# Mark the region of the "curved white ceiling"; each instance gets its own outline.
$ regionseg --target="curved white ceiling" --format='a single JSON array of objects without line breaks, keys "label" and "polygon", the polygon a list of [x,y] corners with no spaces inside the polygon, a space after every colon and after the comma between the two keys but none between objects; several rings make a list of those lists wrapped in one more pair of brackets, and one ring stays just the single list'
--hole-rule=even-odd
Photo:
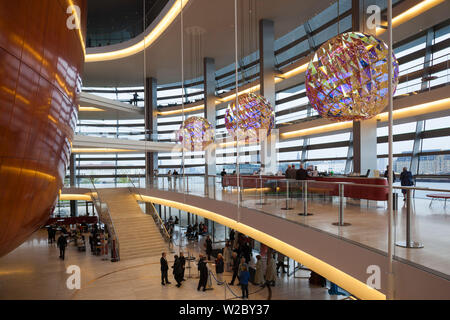
[{"label": "curved white ceiling", "polygon": [[[204,56],[215,58],[216,70],[231,64],[234,60],[234,1],[212,0],[189,0],[183,12],[184,30],[198,27],[206,31],[203,36],[203,52]],[[181,80],[181,60],[180,15],[178,14],[167,28],[146,50],[146,77],[155,77],[159,84],[178,82]],[[108,61],[86,62],[82,84],[86,87],[142,86],[144,77],[144,55],[141,46],[135,53],[121,58]],[[269,19],[274,21],[276,39],[291,31],[330,5],[330,1],[322,0],[278,0],[275,5],[274,0],[259,0],[255,2],[258,19]],[[199,57],[192,55],[192,38],[185,30],[184,39],[185,79],[193,78],[192,70],[199,61]],[[120,50],[127,47],[138,44],[144,37],[140,37],[117,45],[88,49],[87,61],[92,61],[92,54],[108,51]],[[180,5],[178,0],[171,0],[155,22],[147,30],[151,30],[172,7]],[[249,30],[242,30],[244,36],[249,37]],[[246,55],[249,50],[248,42],[244,47]],[[242,48],[238,48],[240,54]],[[136,45],[135,50],[140,47]]]}]

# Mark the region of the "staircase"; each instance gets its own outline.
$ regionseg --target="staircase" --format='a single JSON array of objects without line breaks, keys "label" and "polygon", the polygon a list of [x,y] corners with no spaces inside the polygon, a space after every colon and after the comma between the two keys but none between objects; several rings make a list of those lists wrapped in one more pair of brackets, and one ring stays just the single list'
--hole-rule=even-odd
[{"label": "staircase", "polygon": [[97,189],[101,200],[107,204],[118,240],[120,250],[119,255],[121,260],[153,256],[160,256],[163,251],[167,251],[168,247],[154,221],[152,216],[143,213],[135,198],[126,187],[118,189]]}]

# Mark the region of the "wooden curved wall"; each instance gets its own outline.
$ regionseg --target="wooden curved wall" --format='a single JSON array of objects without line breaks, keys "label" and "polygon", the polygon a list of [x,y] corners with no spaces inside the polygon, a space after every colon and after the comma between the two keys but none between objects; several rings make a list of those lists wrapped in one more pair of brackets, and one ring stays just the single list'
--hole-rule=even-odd
[{"label": "wooden curved wall", "polygon": [[[18,246],[32,233],[47,221],[51,209],[55,204],[58,192],[61,188],[70,153],[73,130],[76,124],[78,108],[78,94],[81,88],[80,74],[84,63],[84,53],[81,40],[84,36],[86,16],[86,0],[16,0],[12,1],[0,1],[0,257]],[[70,15],[65,12],[70,5],[78,5],[81,10],[81,30],[69,29],[66,23]]]}]

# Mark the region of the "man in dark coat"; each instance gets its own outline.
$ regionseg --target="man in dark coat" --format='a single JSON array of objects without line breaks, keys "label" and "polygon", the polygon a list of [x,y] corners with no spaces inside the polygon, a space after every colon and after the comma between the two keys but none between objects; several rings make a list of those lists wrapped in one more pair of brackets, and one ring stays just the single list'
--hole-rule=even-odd
[{"label": "man in dark coat", "polygon": [[232,257],[232,268],[233,274],[231,282],[228,284],[233,285],[236,278],[238,275],[240,261],[236,253],[237,252],[233,252]]},{"label": "man in dark coat", "polygon": [[209,235],[208,235],[205,242],[206,246],[206,255],[208,256],[208,260],[211,260],[210,256],[212,253],[212,240],[211,240]]},{"label": "man in dark coat", "polygon": [[203,291],[206,291],[206,286],[208,278],[208,270],[206,264],[206,257],[200,257],[199,263],[198,264],[198,268],[200,272],[200,277],[197,290],[199,291],[203,286]]},{"label": "man in dark coat", "polygon": [[182,252],[180,252],[180,257],[179,257],[181,268],[182,268],[181,273],[181,281],[186,281],[185,277],[184,279],[185,270],[186,258],[185,260],[184,253]]},{"label": "man in dark coat", "polygon": [[296,180],[307,180],[308,176],[307,170],[304,169],[302,164],[300,164],[300,168],[296,171]]},{"label": "man in dark coat", "polygon": [[59,238],[58,237],[57,245],[60,251],[60,254],[59,259],[60,257],[63,261],[65,258],[65,251],[67,244],[67,240],[63,232]]},{"label": "man in dark coat", "polygon": [[161,268],[161,284],[163,285],[168,284],[172,283],[168,281],[168,264],[166,258],[166,254],[164,251],[160,260]]},{"label": "man in dark coat", "polygon": [[177,284],[176,286],[179,287],[181,286],[182,276],[182,270],[180,258],[179,259],[178,255],[175,255],[174,258],[174,265],[172,266],[173,270],[174,279],[176,280]]},{"label": "man in dark coat", "polygon": [[48,243],[50,243],[51,245],[52,241],[52,237],[53,229],[52,225],[49,225],[47,229],[48,233]]},{"label": "man in dark coat", "polygon": [[[414,182],[413,177],[411,172],[407,170],[407,167],[404,167],[403,170],[400,175],[401,186],[413,186],[414,184]],[[408,200],[407,199],[407,189],[402,189],[402,192],[404,196],[404,201]]]}]

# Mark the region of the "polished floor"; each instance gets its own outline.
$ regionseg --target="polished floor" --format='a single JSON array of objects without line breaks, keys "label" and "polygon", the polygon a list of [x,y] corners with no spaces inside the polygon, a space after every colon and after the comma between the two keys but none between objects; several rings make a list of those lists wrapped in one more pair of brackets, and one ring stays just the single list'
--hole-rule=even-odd
[{"label": "polished floor", "polygon": [[[257,190],[244,192],[242,198],[238,200],[238,195],[235,189],[227,188],[222,190],[220,183],[216,183],[215,188],[210,187],[207,196],[219,200],[238,203],[242,206],[256,209],[264,213],[270,214],[318,229],[367,247],[387,252],[388,241],[388,218],[386,202],[361,200],[344,198],[344,221],[351,224],[347,226],[337,226],[332,224],[338,221],[339,211],[339,197],[323,197],[319,195],[309,195],[307,212],[314,214],[308,216],[298,215],[304,213],[303,198],[295,198],[286,200],[286,194],[278,194],[265,195]],[[435,201],[430,207],[430,200],[422,197],[417,197],[412,201],[411,220],[411,240],[423,244],[423,248],[406,248],[395,246],[394,255],[408,262],[427,268],[436,274],[450,279],[450,206],[445,206],[443,202]],[[406,240],[406,206],[400,193],[398,210],[394,210],[395,229],[395,242]],[[184,186],[185,190],[188,189],[190,194],[205,196],[205,188],[202,179],[197,179]],[[158,188],[161,189],[182,191],[181,183],[171,188],[166,183],[163,187],[160,181]],[[284,210],[286,203],[289,210]]]},{"label": "polished floor", "polygon": [[[111,262],[91,254],[89,249],[85,252],[79,252],[73,244],[69,245],[66,252],[66,257],[64,261],[58,258],[59,252],[54,244],[47,244],[47,231],[41,230],[35,233],[17,249],[0,259],[0,299],[66,299],[73,300],[96,299],[145,299],[181,300],[188,299],[199,300],[216,299],[214,300],[237,299],[233,294],[240,295],[240,289],[237,285],[231,287],[232,292],[224,287],[212,282],[212,289],[205,292],[197,291],[198,275],[195,262],[186,271],[185,278],[187,279],[180,288],[175,287],[173,278],[169,273],[169,279],[173,284],[163,287],[160,282],[160,272],[159,257],[141,258],[117,262]],[[309,272],[305,271],[298,271],[295,278],[286,274],[281,274],[276,284],[272,289],[271,299],[315,299],[320,300],[343,299],[343,296],[329,295],[327,289],[310,285],[308,280]],[[81,275],[81,290],[71,290],[67,288],[66,282],[70,274],[66,273],[67,268],[72,265],[80,266]],[[269,292],[267,288],[263,289],[257,286],[249,285],[249,300],[261,299],[268,300]],[[180,241],[184,252],[194,256],[198,256],[199,248],[203,248],[202,238],[199,243]],[[169,265],[173,264],[173,253],[168,253]],[[225,273],[224,279],[231,280],[231,273]]]}]

